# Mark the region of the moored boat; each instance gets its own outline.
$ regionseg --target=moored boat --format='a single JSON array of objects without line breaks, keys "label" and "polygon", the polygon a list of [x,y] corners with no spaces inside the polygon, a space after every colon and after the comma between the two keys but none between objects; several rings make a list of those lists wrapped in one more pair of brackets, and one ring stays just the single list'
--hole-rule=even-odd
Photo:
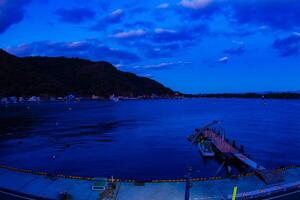
[{"label": "moored boat", "polygon": [[113,94],[114,95],[111,95],[109,99],[114,102],[118,102],[119,100],[119,98]]},{"label": "moored boat", "polygon": [[214,151],[212,149],[212,144],[210,140],[205,140],[198,143],[198,145],[199,151],[201,152],[202,156],[207,157],[214,157],[215,155]]}]

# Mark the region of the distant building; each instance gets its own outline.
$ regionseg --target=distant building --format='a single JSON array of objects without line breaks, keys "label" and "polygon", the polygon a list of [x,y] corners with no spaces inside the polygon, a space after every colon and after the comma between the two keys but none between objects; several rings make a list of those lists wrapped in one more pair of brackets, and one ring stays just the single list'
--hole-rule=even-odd
[{"label": "distant building", "polygon": [[39,102],[41,100],[40,97],[35,96],[31,96],[28,100],[28,102]]},{"label": "distant building", "polygon": [[6,104],[8,103],[8,98],[7,97],[3,97],[2,99],[1,97],[1,103]]},{"label": "distant building", "polygon": [[151,95],[152,100],[153,99],[155,99],[159,97],[159,96],[153,93]]},{"label": "distant building", "polygon": [[71,94],[66,96],[65,95],[64,100],[68,101],[72,101],[75,100],[75,95]]},{"label": "distant building", "polygon": [[13,104],[17,103],[17,97],[13,96],[8,98],[9,103],[15,103]]},{"label": "distant building", "polygon": [[100,97],[96,95],[92,95],[91,99],[93,100],[97,100],[101,98]]},{"label": "distant building", "polygon": [[19,97],[18,100],[20,103],[24,102],[26,100],[22,97]]}]

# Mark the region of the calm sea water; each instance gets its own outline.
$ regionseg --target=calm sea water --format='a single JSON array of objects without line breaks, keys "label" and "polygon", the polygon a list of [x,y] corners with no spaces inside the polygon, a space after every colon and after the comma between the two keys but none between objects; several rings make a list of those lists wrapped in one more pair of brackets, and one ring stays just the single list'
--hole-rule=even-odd
[{"label": "calm sea water", "polygon": [[227,138],[236,140],[238,145],[243,143],[246,152],[255,160],[267,167],[277,167],[283,165],[300,164],[300,101],[292,100],[227,99],[186,99],[182,100],[144,100],[122,101],[116,103],[109,101],[101,101],[70,103],[46,103],[26,105],[12,105],[0,107],[0,164],[23,168],[73,175],[92,176],[113,176],[123,178],[150,179],[159,178],[180,178],[184,176],[188,167],[192,166],[194,170],[194,176],[213,176],[221,164],[211,159],[203,159],[195,146],[188,142],[186,137],[192,133],[194,129],[215,119],[222,120],[222,126],[226,131]]}]

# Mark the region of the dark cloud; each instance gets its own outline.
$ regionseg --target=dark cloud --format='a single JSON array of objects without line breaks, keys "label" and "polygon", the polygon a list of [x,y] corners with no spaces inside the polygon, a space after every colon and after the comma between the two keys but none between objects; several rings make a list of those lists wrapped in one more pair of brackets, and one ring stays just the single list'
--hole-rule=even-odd
[{"label": "dark cloud", "polygon": [[178,43],[172,43],[168,44],[164,43],[158,44],[152,43],[151,41],[145,40],[138,40],[134,41],[130,42],[132,43],[127,43],[121,44],[125,46],[131,45],[130,46],[138,51],[142,55],[147,58],[153,59],[154,58],[160,58],[173,57],[182,47],[183,46]]},{"label": "dark cloud", "polygon": [[211,34],[215,36],[219,36],[235,38],[237,37],[240,38],[246,37],[252,35],[256,33],[262,32],[261,30],[257,29],[253,29],[250,27],[234,27],[234,30],[230,31],[220,31],[212,33]]},{"label": "dark cloud", "polygon": [[93,10],[86,8],[80,8],[66,9],[62,8],[57,10],[56,13],[59,17],[61,21],[71,23],[80,23],[89,20],[94,19],[95,15],[95,13]]},{"label": "dark cloud", "polygon": [[102,31],[106,29],[109,26],[121,23],[123,21],[125,14],[123,10],[121,9],[117,9],[113,11],[107,16],[106,16],[99,20],[98,21],[96,24],[89,28],[92,30],[95,31]]},{"label": "dark cloud", "polygon": [[145,56],[149,58],[161,58],[170,57],[174,57],[178,51],[182,48],[181,45],[174,43],[170,44],[152,45],[146,45],[142,48],[141,49]]},{"label": "dark cloud", "polygon": [[[200,4],[201,0],[189,0],[190,3],[185,5],[181,2],[181,5],[175,6],[173,9],[176,13],[183,17],[184,20],[199,20],[208,19],[217,14],[221,14],[226,16],[232,22],[238,24],[255,24],[259,26],[266,25],[273,28],[280,29],[289,29],[300,26],[300,5],[299,0],[231,0],[214,1],[210,0],[203,0],[204,3]],[[182,2],[187,2],[183,0]]]},{"label": "dark cloud", "polygon": [[279,55],[283,57],[294,56],[300,55],[300,34],[298,33],[296,33],[294,34],[282,39],[276,39],[273,44],[273,48],[277,50],[279,53]]},{"label": "dark cloud", "polygon": [[0,0],[0,33],[2,33],[6,31],[11,25],[19,23],[23,19],[24,15],[24,7],[31,1],[29,0]]},{"label": "dark cloud", "polygon": [[259,25],[267,25],[274,28],[285,29],[295,27],[300,27],[300,5],[299,0],[256,0],[248,1],[234,0],[231,6],[232,6],[235,18],[239,23],[255,23]]},{"label": "dark cloud", "polygon": [[103,60],[114,63],[131,63],[139,61],[139,57],[133,53],[126,51],[110,48],[104,45],[97,40],[84,40],[86,41],[64,42],[53,42],[45,41],[35,42],[15,47],[7,48],[8,51],[19,56],[34,56],[38,55],[45,56],[57,56],[76,57],[94,60],[98,61],[99,60]]},{"label": "dark cloud", "polygon": [[235,55],[240,55],[244,53],[245,53],[245,47],[243,46],[238,46],[240,47],[236,47],[224,50],[225,55],[226,54]]},{"label": "dark cloud", "polygon": [[127,48],[130,47],[136,50],[146,57],[151,58],[172,57],[177,54],[180,50],[197,44],[197,41],[201,40],[203,36],[209,33],[207,26],[200,24],[195,24],[192,26],[183,26],[177,29],[173,29],[157,28],[153,30],[141,29],[134,29],[127,31],[116,31],[112,34],[110,36],[111,39],[118,43],[118,44]]}]

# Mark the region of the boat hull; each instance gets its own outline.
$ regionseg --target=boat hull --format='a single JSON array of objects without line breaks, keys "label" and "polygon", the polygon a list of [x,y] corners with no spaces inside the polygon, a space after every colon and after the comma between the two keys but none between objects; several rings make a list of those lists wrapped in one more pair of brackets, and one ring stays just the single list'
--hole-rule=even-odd
[{"label": "boat hull", "polygon": [[198,146],[198,148],[203,157],[214,157],[215,155],[215,154],[212,150],[208,150],[204,145],[204,144],[199,143]]}]

